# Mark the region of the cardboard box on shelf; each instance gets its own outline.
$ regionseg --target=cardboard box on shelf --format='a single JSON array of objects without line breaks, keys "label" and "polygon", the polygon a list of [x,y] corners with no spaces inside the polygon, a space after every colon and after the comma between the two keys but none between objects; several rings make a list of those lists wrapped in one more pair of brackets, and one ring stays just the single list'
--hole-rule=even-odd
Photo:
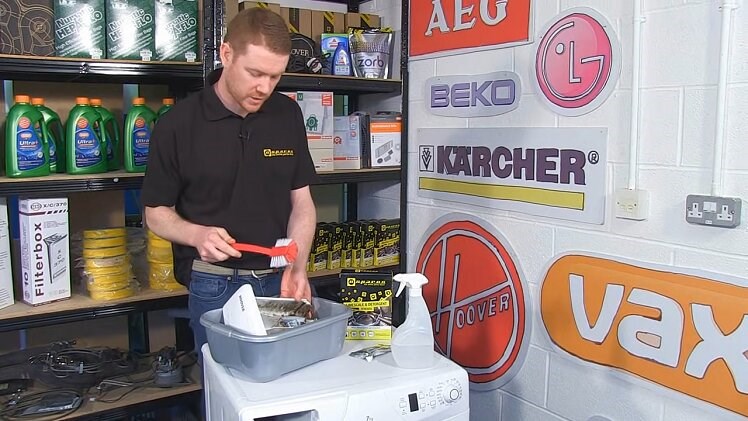
[{"label": "cardboard box on shelf", "polygon": [[2,22],[0,25],[3,39],[0,43],[0,54],[28,55],[39,56],[53,56],[55,36],[54,31],[54,11],[53,0],[0,0],[0,18]]},{"label": "cardboard box on shelf", "polygon": [[266,2],[244,1],[240,1],[238,9],[240,11],[254,7],[266,8],[276,13],[281,14],[281,8],[280,4]]},{"label": "cardboard box on shelf", "polygon": [[287,24],[290,32],[304,35],[308,37],[312,37],[312,11],[306,9],[296,8],[280,7],[280,13]]},{"label": "cardboard box on shelf", "polygon": [[401,166],[401,147],[402,117],[399,112],[379,112],[371,116],[370,125],[371,138],[369,147],[371,168]]},{"label": "cardboard box on shelf", "polygon": [[373,28],[377,28],[381,27],[381,20],[380,16],[372,14],[354,13],[346,13],[345,18],[345,24],[346,28],[359,27],[368,29]]},{"label": "cardboard box on shelf", "polygon": [[310,150],[315,149],[328,149],[332,158],[334,127],[333,92],[298,91],[297,95],[297,101],[303,113],[306,128],[308,143]]},{"label": "cardboard box on shelf", "polygon": [[362,130],[359,123],[363,118],[358,115],[352,115],[348,116],[334,117],[334,137],[333,142],[334,146],[333,150],[334,154],[334,167],[336,170],[351,169],[361,169]]},{"label": "cardboard box on shelf", "polygon": [[318,148],[313,149],[309,149],[316,171],[319,172],[329,172],[334,170],[334,157],[332,148],[326,148],[322,149]]},{"label": "cardboard box on shelf", "polygon": [[68,199],[64,198],[25,199],[19,200],[19,213],[21,256],[21,266],[23,299],[27,304],[36,305],[68,298],[71,294],[71,277],[69,245]]},{"label": "cardboard box on shelf", "polygon": [[106,57],[107,40],[105,19],[106,13],[106,0],[80,0],[73,2],[65,0],[55,0],[54,4],[55,26],[55,52],[57,56],[66,57],[101,59]]},{"label": "cardboard box on shelf", "polygon": [[199,25],[198,2],[194,0],[156,0],[156,45],[156,61],[173,61],[196,62],[199,54]]},{"label": "cardboard box on shelf", "polygon": [[106,43],[108,59],[125,59],[151,61],[155,54],[155,41],[156,35],[155,26],[156,14],[154,1],[150,0],[106,0],[106,28],[107,38]]},{"label": "cardboard box on shelf", "polygon": [[13,285],[12,258],[10,246],[9,219],[7,208],[7,198],[3,197],[0,200],[0,309],[14,304],[14,290]]},{"label": "cardboard box on shelf", "polygon": [[345,14],[343,13],[323,11],[312,11],[312,33],[311,38],[319,43],[320,41],[321,34],[326,33],[341,33],[346,32],[345,21]]}]

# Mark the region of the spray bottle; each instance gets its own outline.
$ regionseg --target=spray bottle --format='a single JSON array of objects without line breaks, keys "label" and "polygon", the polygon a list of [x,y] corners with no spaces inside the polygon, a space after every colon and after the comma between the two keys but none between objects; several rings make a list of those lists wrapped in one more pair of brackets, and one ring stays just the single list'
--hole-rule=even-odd
[{"label": "spray bottle", "polygon": [[396,364],[402,368],[427,368],[432,366],[434,362],[434,337],[430,314],[422,294],[422,286],[428,283],[428,279],[420,273],[406,273],[395,275],[393,279],[401,284],[395,296],[400,295],[407,284],[408,288],[407,314],[405,322],[395,329],[391,342],[391,351]]}]

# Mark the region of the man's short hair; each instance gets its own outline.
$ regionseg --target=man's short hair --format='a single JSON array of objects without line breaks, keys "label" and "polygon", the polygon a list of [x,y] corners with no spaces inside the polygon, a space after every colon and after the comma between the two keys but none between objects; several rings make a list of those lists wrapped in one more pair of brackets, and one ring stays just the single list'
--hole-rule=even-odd
[{"label": "man's short hair", "polygon": [[291,40],[287,25],[280,15],[266,8],[253,7],[239,12],[229,23],[223,40],[240,54],[244,53],[248,44],[266,47],[275,54],[289,55],[291,51]]}]

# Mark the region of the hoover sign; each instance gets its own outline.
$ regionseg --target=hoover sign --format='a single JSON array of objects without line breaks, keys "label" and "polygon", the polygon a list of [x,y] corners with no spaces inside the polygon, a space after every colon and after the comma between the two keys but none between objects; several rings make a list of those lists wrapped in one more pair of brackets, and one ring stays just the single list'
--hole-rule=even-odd
[{"label": "hoover sign", "polygon": [[659,267],[620,262],[609,258],[578,254],[560,256],[549,268],[541,287],[541,312],[542,322],[552,342],[571,356],[604,367],[612,367],[672,390],[713,404],[748,417],[748,284],[746,280],[702,272],[675,271],[670,267]]},{"label": "hoover sign", "polygon": [[521,94],[521,88],[519,76],[512,72],[503,71],[480,75],[450,76],[439,76],[430,78],[426,81],[427,91],[429,95],[429,110],[433,115],[458,117],[479,117],[492,116],[506,113],[517,108]]},{"label": "hoover sign", "polygon": [[527,288],[514,258],[499,235],[489,223],[468,215],[454,214],[438,219],[426,232],[415,269],[430,280],[424,287],[423,294],[431,314],[437,348],[444,355],[462,366],[468,373],[472,390],[491,390],[502,386],[515,376],[524,362],[530,337],[531,311]]}]

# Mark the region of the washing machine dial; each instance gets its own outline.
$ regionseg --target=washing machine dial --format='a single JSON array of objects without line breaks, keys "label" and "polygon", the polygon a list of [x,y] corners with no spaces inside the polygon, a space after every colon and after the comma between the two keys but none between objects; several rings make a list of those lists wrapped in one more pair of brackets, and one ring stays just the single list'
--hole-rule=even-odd
[{"label": "washing machine dial", "polygon": [[460,384],[457,381],[453,380],[447,382],[442,390],[442,398],[446,404],[450,404],[458,400],[462,397],[462,392]]}]

